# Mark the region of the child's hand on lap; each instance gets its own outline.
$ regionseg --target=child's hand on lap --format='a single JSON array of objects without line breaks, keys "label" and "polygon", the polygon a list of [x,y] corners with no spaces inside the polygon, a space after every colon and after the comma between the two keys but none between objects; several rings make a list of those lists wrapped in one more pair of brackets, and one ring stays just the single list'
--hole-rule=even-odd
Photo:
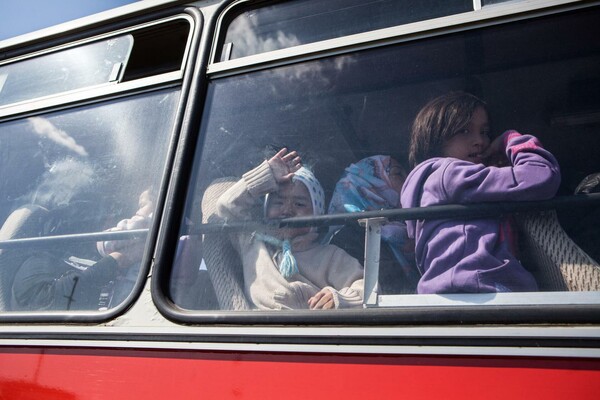
[{"label": "child's hand on lap", "polygon": [[333,293],[327,288],[322,289],[316,294],[308,300],[308,304],[310,309],[334,309],[335,305],[333,297]]}]

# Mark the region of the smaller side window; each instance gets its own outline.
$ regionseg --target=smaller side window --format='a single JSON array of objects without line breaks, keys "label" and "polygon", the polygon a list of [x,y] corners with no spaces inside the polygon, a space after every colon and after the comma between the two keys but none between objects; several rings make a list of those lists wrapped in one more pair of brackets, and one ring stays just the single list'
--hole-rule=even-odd
[{"label": "smaller side window", "polygon": [[187,18],[176,18],[169,21],[143,28],[133,29],[130,33],[73,47],[58,50],[12,63],[0,65],[0,108],[23,102],[89,89],[97,88],[103,85],[119,83],[183,70],[189,42],[190,22]]},{"label": "smaller side window", "polygon": [[134,41],[132,35],[125,35],[107,40],[80,46],[22,61],[16,63],[0,66],[0,76],[3,83],[0,87],[0,107],[19,102],[88,87],[119,81],[128,61]]},{"label": "smaller side window", "polygon": [[364,1],[360,0],[330,0],[326,1],[294,0],[269,5],[262,2],[256,7],[234,10],[231,15],[226,16],[223,39],[220,43],[217,61],[223,61],[348,35],[474,10],[471,0],[422,1],[392,0]]}]

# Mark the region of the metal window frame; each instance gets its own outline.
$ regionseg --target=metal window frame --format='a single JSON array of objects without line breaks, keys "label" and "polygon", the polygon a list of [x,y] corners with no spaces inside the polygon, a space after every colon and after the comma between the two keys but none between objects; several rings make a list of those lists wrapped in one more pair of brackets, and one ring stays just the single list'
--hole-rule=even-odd
[{"label": "metal window frame", "polygon": [[[505,323],[508,316],[511,324],[582,323],[600,323],[600,303],[580,301],[583,306],[563,303],[542,307],[529,303],[498,305],[456,303],[452,307],[445,304],[429,304],[425,307],[415,305],[349,310],[323,310],[319,312],[299,310],[287,311],[242,311],[220,310],[215,311],[182,309],[170,299],[168,286],[176,242],[176,237],[159,242],[157,263],[159,267],[154,271],[151,292],[154,303],[161,314],[167,319],[176,323],[190,324],[260,325],[273,326],[278,324],[299,326],[332,325],[348,326],[367,325],[389,325],[408,326],[418,321],[419,325],[468,325]],[[430,21],[355,35],[238,59],[230,62],[209,63],[204,72],[207,78],[202,85],[204,92],[210,80],[292,63],[417,39],[423,37],[445,35],[449,33],[564,12],[599,4],[572,0],[552,1],[533,0],[525,3],[504,3],[469,13]],[[209,25],[205,31],[214,33],[211,38],[205,38],[203,51],[211,61],[214,56],[216,42],[223,19],[232,7],[252,0],[244,0],[222,4],[210,14]],[[369,217],[380,216],[367,212],[362,215],[326,216],[308,219],[298,218],[280,221],[281,226],[317,225]],[[169,226],[165,232],[178,236],[183,216],[184,197],[180,194],[173,197],[171,212],[166,216]],[[438,217],[446,213],[474,212],[455,205],[456,209],[412,209],[415,219],[422,215]],[[227,226],[205,225],[197,233],[241,228],[232,223]],[[178,180],[173,187],[177,186],[182,193],[187,192],[187,180]],[[409,210],[385,210],[402,214]],[[192,165],[193,160],[189,158],[183,167]],[[198,146],[202,145],[203,138],[199,138]],[[408,215],[401,215],[401,219],[407,219]],[[194,157],[188,153],[186,157]]]},{"label": "metal window frame", "polygon": [[[154,22],[184,17],[193,21],[188,38],[184,70],[177,72],[178,78],[174,77],[172,73],[163,74],[157,77],[151,77],[125,83],[126,89],[109,92],[101,96],[94,90],[95,96],[91,95],[68,105],[64,100],[52,111],[82,105],[158,90],[171,88],[175,86],[181,87],[180,98],[175,111],[174,124],[166,153],[165,165],[156,204],[155,222],[147,232],[135,232],[130,234],[148,235],[147,247],[141,262],[139,277],[131,291],[124,301],[115,307],[105,311],[84,310],[80,311],[35,311],[31,312],[11,311],[0,313],[0,322],[39,323],[98,323],[105,322],[123,315],[140,297],[148,284],[148,279],[155,260],[155,254],[165,254],[159,250],[164,237],[172,230],[163,221],[169,219],[170,213],[163,213],[164,209],[170,207],[169,187],[173,171],[178,169],[178,142],[182,142],[180,135],[187,130],[181,127],[188,124],[190,109],[197,109],[197,102],[190,93],[195,90],[200,72],[197,62],[199,43],[203,38],[204,18],[197,8],[179,8],[144,15],[127,23],[126,29],[119,24],[118,29],[104,33],[99,36],[111,36],[116,32],[129,31],[131,27],[142,28],[149,26]],[[73,237],[61,236],[46,239],[52,241],[68,241],[81,239],[80,234]],[[28,113],[48,111],[44,108],[32,107],[24,111]],[[0,122],[24,116],[14,114],[7,118],[0,120]],[[110,29],[111,24],[109,21],[104,29]],[[121,239],[129,234],[116,236]],[[9,247],[12,241],[4,241]],[[103,233],[97,236],[103,238]],[[18,247],[19,243],[12,243]]]}]

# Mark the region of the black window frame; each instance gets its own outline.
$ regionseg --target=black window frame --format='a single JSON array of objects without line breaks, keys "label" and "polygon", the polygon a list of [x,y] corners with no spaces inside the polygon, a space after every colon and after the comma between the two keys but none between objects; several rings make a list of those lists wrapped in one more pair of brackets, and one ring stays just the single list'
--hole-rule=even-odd
[{"label": "black window frame", "polygon": [[[184,324],[283,325],[311,325],[315,326],[330,325],[403,325],[488,324],[507,323],[511,324],[530,323],[536,324],[559,323],[596,323],[600,321],[600,303],[587,306],[575,306],[567,304],[541,308],[536,304],[513,306],[486,306],[476,305],[447,307],[443,306],[351,310],[313,311],[235,311],[219,310],[215,311],[187,310],[181,308],[170,300],[168,286],[172,257],[175,251],[181,220],[176,220],[177,213],[181,216],[187,190],[187,181],[178,181],[177,186],[182,190],[176,195],[178,211],[169,216],[169,229],[173,237],[169,243],[164,242],[159,253],[158,265],[152,283],[152,295],[157,308],[167,319]],[[518,203],[509,203],[479,206],[454,205],[444,209],[408,209],[389,212],[395,217],[410,219],[426,216],[442,217],[456,215],[455,213],[499,214],[532,208],[543,209],[553,209],[567,207],[572,204],[579,204],[587,207],[599,204],[599,195],[580,195],[557,198],[550,201],[528,204]],[[567,7],[563,10],[528,14],[517,18],[512,15],[484,22],[476,21],[457,28],[453,26],[448,31],[466,30],[518,20],[541,15],[565,12],[587,6],[576,3],[572,8]],[[301,226],[344,221],[382,215],[366,213],[340,216],[327,216],[315,218],[282,220],[280,224]],[[227,4],[223,4],[208,23],[210,33],[220,21],[228,20],[218,12],[228,11]],[[326,51],[318,55],[312,55],[309,59],[322,58],[357,51],[351,48]],[[216,229],[221,230],[221,226],[204,226],[196,233]],[[359,50],[383,45],[374,42],[373,46],[358,46]],[[208,42],[202,51],[211,52],[211,46]],[[293,59],[280,62],[273,65],[293,63]],[[190,168],[193,160],[188,158],[185,167]],[[445,34],[442,29],[435,32],[434,36]],[[235,67],[234,75],[245,73]],[[265,69],[265,64],[248,70]],[[204,137],[196,144],[201,147]],[[220,39],[215,37],[216,44]]]},{"label": "black window frame", "polygon": [[[157,192],[154,219],[151,228],[131,231],[115,232],[99,232],[88,234],[78,234],[39,238],[17,239],[5,242],[5,248],[34,247],[57,243],[63,243],[76,241],[91,242],[101,239],[119,240],[143,237],[147,237],[147,251],[144,255],[137,280],[130,293],[122,303],[105,311],[43,311],[21,312],[0,312],[0,322],[37,323],[100,323],[115,319],[127,311],[139,299],[148,279],[161,230],[161,220],[163,216],[170,178],[178,155],[177,143],[189,130],[189,121],[185,120],[185,115],[192,114],[197,107],[194,96],[190,95],[201,79],[196,60],[199,56],[198,48],[203,35],[204,21],[203,15],[196,8],[179,6],[119,21],[109,21],[100,27],[84,28],[69,35],[43,42],[37,42],[30,46],[7,51],[4,58],[11,58],[84,40],[101,35],[122,34],[128,30],[139,30],[158,21],[186,20],[191,23],[181,71],[183,76],[175,82],[169,81],[150,84],[124,91],[115,90],[112,94],[97,97],[91,96],[86,99],[49,108],[35,108],[30,112],[43,113],[58,110],[75,108],[79,106],[123,98],[146,92],[152,92],[175,86],[179,87],[180,93],[175,113],[173,131],[168,133],[169,140],[160,188]],[[5,116],[2,121],[23,117],[22,113]]]}]

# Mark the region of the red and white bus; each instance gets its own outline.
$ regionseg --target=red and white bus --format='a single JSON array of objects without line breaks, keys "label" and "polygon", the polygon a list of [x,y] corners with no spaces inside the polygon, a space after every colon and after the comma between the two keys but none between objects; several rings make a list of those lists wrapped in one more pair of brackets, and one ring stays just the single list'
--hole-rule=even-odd
[{"label": "red and white bus", "polygon": [[[151,0],[136,3],[0,43],[0,399],[209,398],[523,398],[532,399],[597,398],[600,386],[600,193],[600,9],[600,2],[568,0],[455,0],[433,1],[387,0],[217,0],[183,1]],[[435,96],[461,90],[486,100],[494,135],[510,128],[536,135],[560,162],[562,182],[556,198],[547,200],[393,209],[280,220],[271,224],[319,227],[367,224],[358,234],[365,243],[363,308],[334,310],[258,310],[246,295],[239,257],[229,241],[229,232],[253,230],[265,221],[222,221],[214,216],[214,201],[229,183],[283,147],[297,150],[319,178],[329,199],[345,167],[365,157],[380,154],[392,156],[406,169],[411,125],[419,109]],[[391,220],[470,218],[484,215],[491,218],[509,215],[517,222],[521,263],[537,279],[538,292],[421,294],[379,290],[386,277],[379,273],[380,225]]]}]

